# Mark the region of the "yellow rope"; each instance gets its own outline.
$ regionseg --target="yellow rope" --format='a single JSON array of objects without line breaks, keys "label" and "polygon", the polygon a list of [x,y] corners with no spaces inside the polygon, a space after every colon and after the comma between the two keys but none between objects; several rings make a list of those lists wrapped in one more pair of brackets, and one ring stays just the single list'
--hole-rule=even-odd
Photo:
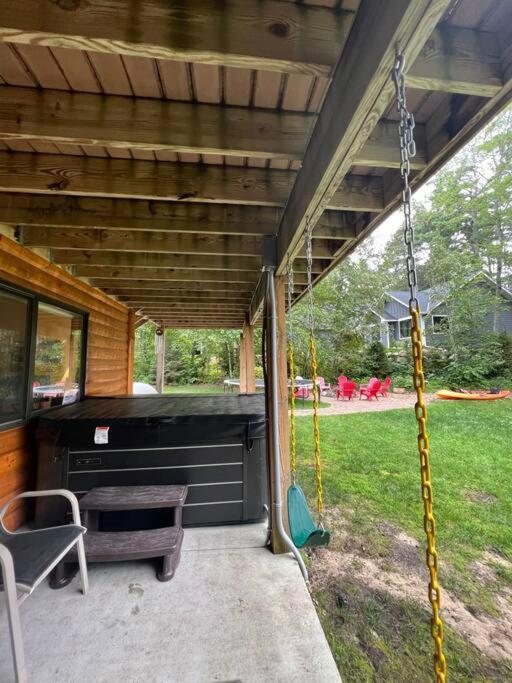
[{"label": "yellow rope", "polygon": [[291,396],[290,401],[291,405],[290,418],[290,463],[291,467],[292,483],[295,483],[297,462],[296,449],[296,439],[295,416],[295,387],[294,380],[295,374],[294,353],[293,348],[291,343],[288,343],[288,350],[289,360],[290,382]]},{"label": "yellow rope", "polygon": [[317,505],[317,509],[320,519],[323,512],[323,496],[322,473],[322,468],[320,446],[319,423],[319,417],[318,413],[319,407],[319,389],[317,381],[317,360],[315,340],[312,332],[310,335],[310,349],[313,387],[313,404],[314,438],[315,473],[316,479]]},{"label": "yellow rope", "polygon": [[426,562],[428,571],[430,576],[428,597],[432,607],[431,634],[435,644],[434,661],[434,667],[437,683],[444,683],[446,679],[446,661],[443,651],[443,639],[444,629],[440,614],[441,591],[438,581],[438,554],[436,549],[435,526],[435,520],[433,512],[433,499],[430,464],[430,453],[429,438],[427,432],[427,408],[424,400],[425,382],[423,370],[423,353],[422,336],[419,312],[412,304],[409,308],[412,318],[411,337],[412,341],[413,377],[417,398],[415,413],[418,426],[418,435],[417,439],[421,470],[422,497],[424,510],[424,528],[427,539]]}]

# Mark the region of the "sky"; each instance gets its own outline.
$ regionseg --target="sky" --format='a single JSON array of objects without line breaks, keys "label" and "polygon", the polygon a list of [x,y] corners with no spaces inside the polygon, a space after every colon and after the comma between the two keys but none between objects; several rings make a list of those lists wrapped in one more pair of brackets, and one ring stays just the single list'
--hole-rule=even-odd
[{"label": "sky", "polygon": [[[402,206],[385,219],[381,224],[372,234],[372,242],[380,253],[385,247],[387,243],[398,229],[402,226],[403,220],[403,213]],[[432,190],[432,184],[430,181],[413,193],[413,200],[423,203],[428,203]]]}]

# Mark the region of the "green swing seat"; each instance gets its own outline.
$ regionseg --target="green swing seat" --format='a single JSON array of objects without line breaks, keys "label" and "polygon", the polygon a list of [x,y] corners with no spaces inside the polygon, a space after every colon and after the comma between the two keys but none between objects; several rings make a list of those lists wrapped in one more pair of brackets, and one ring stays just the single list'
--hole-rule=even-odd
[{"label": "green swing seat", "polygon": [[288,490],[287,496],[288,512],[288,518],[291,536],[295,546],[299,548],[306,546],[317,546],[328,545],[330,538],[330,531],[316,525],[309,510],[305,496],[300,486],[293,484]]}]

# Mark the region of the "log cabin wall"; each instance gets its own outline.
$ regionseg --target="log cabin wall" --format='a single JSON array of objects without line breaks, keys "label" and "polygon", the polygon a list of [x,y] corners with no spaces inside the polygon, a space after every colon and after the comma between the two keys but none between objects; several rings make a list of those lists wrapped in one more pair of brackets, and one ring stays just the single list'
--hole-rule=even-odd
[{"label": "log cabin wall", "polygon": [[[0,234],[0,280],[11,285],[36,293],[81,310],[88,314],[86,377],[86,393],[90,395],[106,395],[130,393],[133,373],[133,337],[134,315],[123,305],[29,250]],[[27,425],[0,432],[0,507],[10,496],[34,486],[36,467],[36,452],[33,426]],[[6,519],[8,525],[14,528],[23,522],[30,513],[30,508],[15,504]]]}]

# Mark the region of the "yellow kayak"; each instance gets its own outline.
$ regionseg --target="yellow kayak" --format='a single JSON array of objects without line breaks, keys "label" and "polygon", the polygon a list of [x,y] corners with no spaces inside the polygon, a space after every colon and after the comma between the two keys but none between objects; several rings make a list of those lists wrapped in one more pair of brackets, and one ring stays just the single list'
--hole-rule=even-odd
[{"label": "yellow kayak", "polygon": [[506,398],[510,395],[511,391],[501,391],[497,393],[492,393],[483,391],[461,392],[446,390],[441,390],[435,393],[439,398],[447,400],[462,400],[483,401],[498,400]]}]

